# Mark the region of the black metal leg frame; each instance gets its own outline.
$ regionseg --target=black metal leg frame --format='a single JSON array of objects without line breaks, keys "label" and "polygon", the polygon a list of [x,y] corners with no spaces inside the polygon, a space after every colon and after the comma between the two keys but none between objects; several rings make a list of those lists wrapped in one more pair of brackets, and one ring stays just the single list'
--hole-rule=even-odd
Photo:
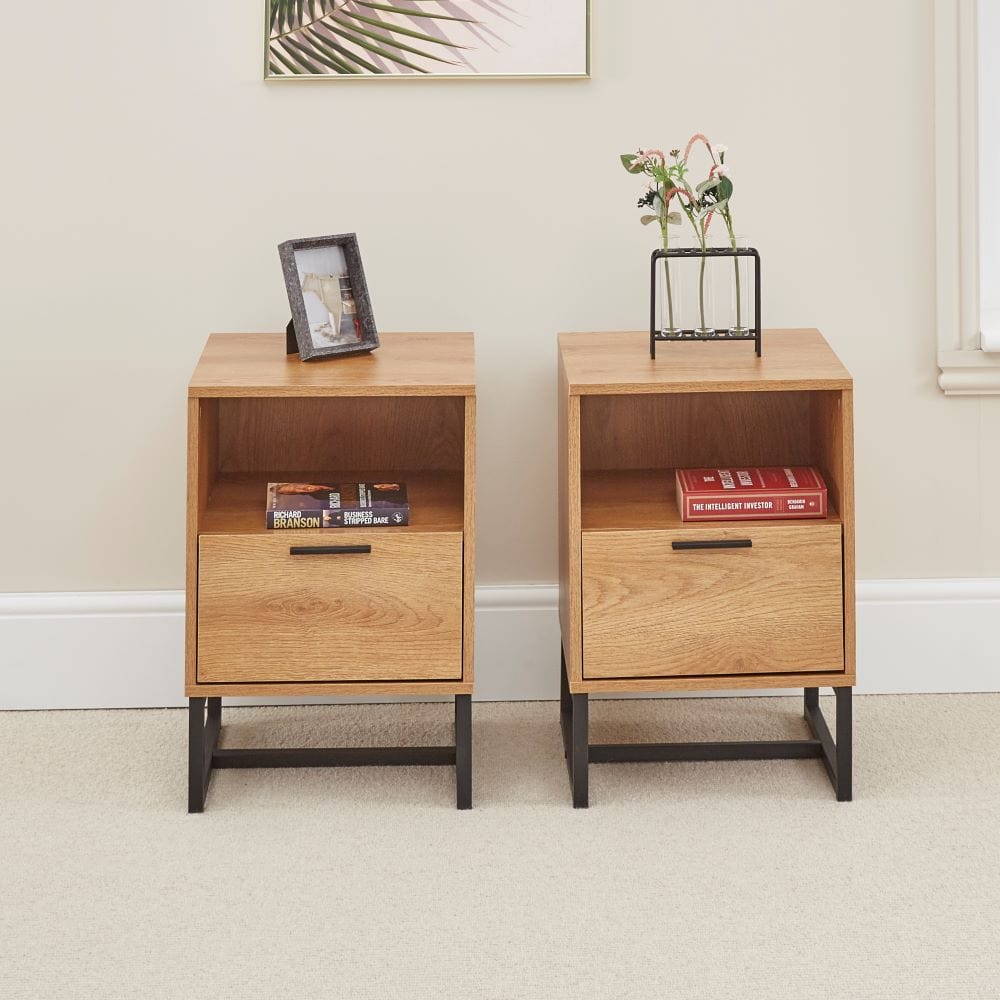
[{"label": "black metal leg frame", "polygon": [[588,729],[588,694],[570,694],[564,653],[561,671],[561,727],[574,808],[588,807],[588,764],[593,763],[790,759],[817,758],[822,759],[839,802],[852,799],[852,687],[833,688],[836,698],[836,744],[819,707],[819,688],[804,688],[804,715],[813,735],[812,739],[772,741],[614,744],[590,744]]},{"label": "black metal leg frame", "polygon": [[213,770],[221,768],[324,767],[414,765],[455,765],[457,809],[472,808],[472,762],[471,695],[455,695],[455,746],[326,748],[218,749],[221,728],[221,698],[189,698],[189,813],[203,813]]}]

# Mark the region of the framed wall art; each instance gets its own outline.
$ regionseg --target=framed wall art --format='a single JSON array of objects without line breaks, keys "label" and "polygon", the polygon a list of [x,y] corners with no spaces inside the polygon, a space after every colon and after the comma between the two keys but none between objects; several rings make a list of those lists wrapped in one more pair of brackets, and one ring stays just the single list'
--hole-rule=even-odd
[{"label": "framed wall art", "polygon": [[369,296],[356,235],[350,233],[320,237],[288,240],[278,247],[292,317],[287,330],[288,353],[298,353],[301,359],[348,355],[371,351],[380,345]]},{"label": "framed wall art", "polygon": [[589,77],[590,23],[590,0],[268,0],[265,45],[265,79],[434,78],[559,77]]}]

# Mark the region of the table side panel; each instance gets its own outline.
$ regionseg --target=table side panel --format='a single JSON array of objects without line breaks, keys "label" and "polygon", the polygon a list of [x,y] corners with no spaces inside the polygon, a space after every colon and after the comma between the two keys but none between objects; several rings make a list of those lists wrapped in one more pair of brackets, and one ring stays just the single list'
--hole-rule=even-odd
[{"label": "table side panel", "polygon": [[842,482],[841,503],[845,505],[847,512],[844,519],[844,593],[850,597],[845,602],[845,647],[846,669],[854,682],[856,671],[856,537],[855,496],[854,481],[854,458],[853,391],[845,390],[842,396],[841,419],[840,427]]},{"label": "table side panel", "polygon": [[476,397],[471,395],[464,398],[464,517],[463,544],[463,583],[462,596],[463,618],[463,679],[471,685],[474,678],[475,650],[475,524],[476,502]]},{"label": "table side panel", "polygon": [[814,394],[811,424],[814,453],[827,483],[831,505],[835,505],[843,520],[843,571],[845,670],[853,679],[856,669],[855,536],[852,390],[845,390],[839,393]]},{"label": "table side panel", "polygon": [[581,599],[580,553],[581,535],[580,480],[580,397],[570,395],[561,356],[559,362],[558,417],[558,471],[560,599],[559,608],[562,641],[568,676],[571,685],[582,678]]},{"label": "table side panel", "polygon": [[219,433],[218,424],[218,405],[216,400],[188,399],[187,452],[186,549],[185,678],[186,685],[196,684],[197,658],[198,533],[200,512],[205,510],[217,477]]}]

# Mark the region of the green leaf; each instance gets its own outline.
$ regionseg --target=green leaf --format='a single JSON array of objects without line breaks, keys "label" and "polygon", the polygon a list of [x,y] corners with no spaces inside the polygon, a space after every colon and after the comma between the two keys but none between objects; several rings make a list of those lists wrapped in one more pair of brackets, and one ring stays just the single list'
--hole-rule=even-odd
[{"label": "green leaf", "polygon": [[718,195],[719,194],[720,201],[727,201],[731,198],[733,191],[733,186],[731,181],[728,177],[724,176],[719,179]]},{"label": "green leaf", "polygon": [[270,0],[270,32],[282,32],[293,28],[298,7],[298,0]]},{"label": "green leaf", "polygon": [[[385,22],[353,13],[343,7],[341,14],[352,19],[365,24],[422,41],[457,49],[464,49],[468,46],[458,45],[443,38],[433,36],[398,26],[387,26]],[[382,36],[371,36],[379,37],[392,44],[391,40]],[[420,50],[409,49],[409,51],[419,53]],[[394,47],[404,48],[398,44]]]},{"label": "green leaf", "polygon": [[623,165],[628,172],[634,174],[643,172],[641,166],[637,167],[634,165],[636,160],[638,159],[637,154],[621,154],[620,158]]},{"label": "green leaf", "polygon": [[290,38],[284,40],[285,51],[288,56],[310,73],[317,74],[322,74],[323,70],[319,68],[318,62],[325,62],[325,60],[319,59],[314,51]]},{"label": "green leaf", "polygon": [[655,222],[659,222],[661,216],[657,215],[651,215],[647,214],[640,217],[640,223],[645,226]]},{"label": "green leaf", "polygon": [[[430,71],[407,56],[411,53],[419,59],[449,65],[459,65],[458,61],[442,57],[469,47],[458,40],[460,31],[471,41],[470,28],[479,23],[475,14],[482,0],[451,0],[446,4],[425,1],[404,7],[400,1],[383,3],[376,0],[268,0],[268,63],[272,73],[279,75],[286,73],[323,75],[368,73],[375,74],[392,73],[404,68],[425,74]],[[400,22],[402,18],[410,19],[410,24],[440,25],[451,36],[417,30]],[[443,8],[450,13],[435,13],[419,7]],[[370,54],[381,57],[383,64],[363,57]]]},{"label": "green leaf", "polygon": [[466,23],[479,23],[474,18],[457,17],[449,15],[426,12],[410,8],[399,7],[362,0],[358,0],[358,6],[393,13],[399,13],[410,17],[454,21]]},{"label": "green leaf", "polygon": [[348,42],[372,53],[383,57],[399,65],[424,73],[429,71],[408,61],[403,57],[374,43],[379,42],[388,43],[394,48],[404,51],[412,52],[424,58],[438,62],[449,63],[449,60],[444,59],[400,43],[396,43],[374,33],[351,24],[345,24],[334,16],[329,22],[336,26],[337,32],[344,42]]},{"label": "green leaf", "polygon": [[405,52],[409,52],[432,61],[455,65],[454,61],[442,58],[395,40],[390,36],[382,35],[350,23],[345,24],[339,17],[335,16],[328,19],[340,28],[343,38],[375,54],[380,55],[397,63],[421,72],[428,72],[397,55],[364,39],[370,39],[374,42]]},{"label": "green leaf", "polygon": [[292,73],[299,74],[303,73],[312,74],[318,74],[323,72],[319,67],[300,51],[297,51],[296,44],[293,40],[290,45],[287,39],[281,43],[281,47],[272,47],[272,54],[290,69]]},{"label": "green leaf", "polygon": [[682,214],[679,212],[669,212],[666,217],[667,223],[671,225],[681,225],[683,220]]},{"label": "green leaf", "polygon": [[331,40],[326,38],[312,26],[306,31],[310,42],[318,54],[323,54],[331,63],[338,64],[334,67],[339,73],[350,74],[355,74],[359,72],[357,66],[362,66],[375,74],[380,72],[378,66],[352,54]]}]

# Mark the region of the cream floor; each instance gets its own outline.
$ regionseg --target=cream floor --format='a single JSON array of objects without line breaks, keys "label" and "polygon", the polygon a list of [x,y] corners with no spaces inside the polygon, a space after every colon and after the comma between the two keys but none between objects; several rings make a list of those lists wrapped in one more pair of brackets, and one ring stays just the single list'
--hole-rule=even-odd
[{"label": "cream floor", "polygon": [[[855,802],[837,804],[819,761],[591,766],[591,810],[571,809],[554,703],[474,705],[474,811],[454,811],[453,769],[444,768],[230,771],[216,774],[205,815],[186,816],[184,711],[0,713],[0,998],[183,998],[189,1000],[452,998],[575,1000],[906,998],[997,1000],[1000,989],[1000,695],[856,698]],[[225,745],[445,742],[450,738],[450,705],[226,709]],[[591,706],[594,741],[753,738],[804,735],[797,699],[765,699],[603,702]]]}]

